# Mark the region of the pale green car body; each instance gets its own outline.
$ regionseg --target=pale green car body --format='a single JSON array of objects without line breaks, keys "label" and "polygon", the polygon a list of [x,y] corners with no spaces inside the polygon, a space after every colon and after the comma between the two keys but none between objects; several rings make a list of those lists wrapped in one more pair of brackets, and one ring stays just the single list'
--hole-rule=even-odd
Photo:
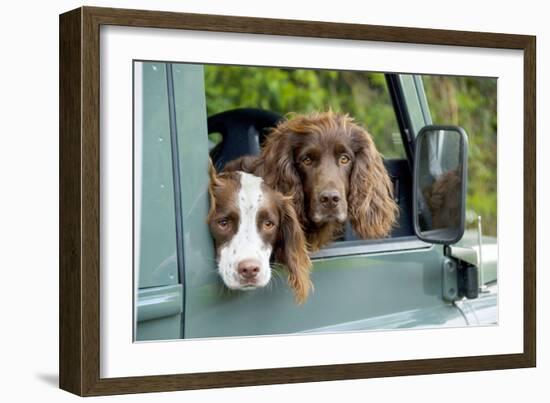
[{"label": "pale green car body", "polygon": [[[135,157],[134,176],[134,243],[136,250],[135,268],[137,313],[135,339],[139,341],[190,338],[266,335],[302,332],[332,332],[377,330],[403,328],[462,326],[497,324],[497,291],[496,238],[483,237],[484,259],[482,279],[489,287],[475,299],[450,301],[444,298],[443,246],[425,243],[414,236],[401,236],[378,241],[353,241],[337,242],[312,255],[314,266],[312,277],[314,292],[303,306],[296,305],[287,284],[284,270],[277,274],[266,288],[253,291],[231,292],[224,288],[217,273],[213,246],[206,222],[208,207],[208,142],[203,69],[202,65],[153,63],[148,62],[135,64],[135,77],[140,83],[135,110],[141,131],[134,134]],[[431,123],[421,79],[411,75],[393,75],[394,94],[409,118],[408,136],[414,137],[422,127]],[[477,245],[476,233],[467,232],[460,243],[464,245]]]}]

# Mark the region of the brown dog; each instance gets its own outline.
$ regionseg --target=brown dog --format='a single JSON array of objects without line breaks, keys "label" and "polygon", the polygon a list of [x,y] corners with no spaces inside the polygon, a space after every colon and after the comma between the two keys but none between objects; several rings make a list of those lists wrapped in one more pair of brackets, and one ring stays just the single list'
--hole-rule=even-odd
[{"label": "brown dog", "polygon": [[392,197],[391,181],[379,154],[369,133],[354,122],[350,116],[329,112],[298,115],[277,125],[268,136],[259,156],[247,156],[231,162],[226,166],[225,171],[241,170],[261,176],[267,185],[285,194],[293,196],[294,206],[307,237],[311,250],[316,250],[337,237],[341,232],[348,217],[355,232],[363,239],[379,238],[389,235],[398,213],[398,208]]}]

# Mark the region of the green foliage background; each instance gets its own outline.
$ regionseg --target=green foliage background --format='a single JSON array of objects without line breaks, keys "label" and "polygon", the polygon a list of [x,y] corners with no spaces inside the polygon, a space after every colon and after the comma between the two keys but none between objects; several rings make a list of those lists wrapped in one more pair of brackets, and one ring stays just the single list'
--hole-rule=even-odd
[{"label": "green foliage background", "polygon": [[467,215],[468,227],[477,227],[477,214],[482,217],[484,234],[496,236],[497,226],[497,79],[487,78],[437,76],[422,76],[434,124],[449,124],[461,126],[465,129],[469,137]]},{"label": "green foliage background", "polygon": [[[379,151],[387,158],[404,158],[404,152],[394,111],[389,97],[384,74],[364,72],[215,65],[205,65],[205,84],[208,115],[240,107],[253,107],[271,110],[284,115],[293,112],[304,113],[331,108],[336,111],[348,113],[372,134]],[[496,236],[496,79],[442,76],[422,76],[434,124],[452,124],[462,126],[469,135],[469,184],[467,201],[469,226],[474,225],[477,214],[482,215],[485,234]]]}]

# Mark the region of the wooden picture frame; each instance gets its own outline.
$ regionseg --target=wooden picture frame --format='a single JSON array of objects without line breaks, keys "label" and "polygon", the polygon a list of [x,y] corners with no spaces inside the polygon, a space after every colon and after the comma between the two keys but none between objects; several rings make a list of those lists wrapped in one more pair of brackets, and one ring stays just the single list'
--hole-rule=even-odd
[{"label": "wooden picture frame", "polygon": [[[531,367],[536,365],[536,145],[535,113],[536,109],[536,42],[534,36],[320,22],[118,9],[83,7],[60,15],[60,296],[60,388],[82,396],[100,395],[319,381]],[[281,368],[117,378],[100,378],[99,256],[100,234],[99,110],[100,29],[102,25],[160,28],[342,39],[522,50],[524,63],[524,263],[523,272],[524,314],[523,353],[498,355]]]}]

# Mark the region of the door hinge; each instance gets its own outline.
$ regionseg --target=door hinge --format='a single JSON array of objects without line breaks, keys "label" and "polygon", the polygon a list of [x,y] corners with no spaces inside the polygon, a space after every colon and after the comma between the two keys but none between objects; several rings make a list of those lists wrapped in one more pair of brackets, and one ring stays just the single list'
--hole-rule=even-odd
[{"label": "door hinge", "polygon": [[444,300],[451,302],[465,298],[470,299],[474,299],[478,297],[479,290],[478,275],[478,267],[468,262],[452,256],[445,256],[442,266],[442,296]]}]

